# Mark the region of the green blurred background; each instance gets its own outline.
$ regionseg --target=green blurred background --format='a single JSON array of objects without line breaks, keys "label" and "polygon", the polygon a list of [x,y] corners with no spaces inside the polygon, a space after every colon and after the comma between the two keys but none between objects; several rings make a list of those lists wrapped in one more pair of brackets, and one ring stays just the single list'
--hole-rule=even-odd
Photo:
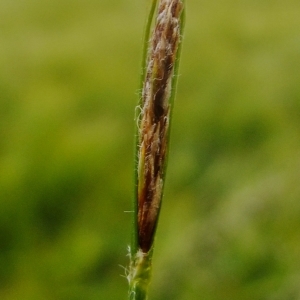
[{"label": "green blurred background", "polygon": [[[143,28],[148,0],[0,0],[0,300],[67,300],[126,299],[127,284],[122,267],[128,265],[127,246],[130,242],[131,214],[123,212],[131,209],[133,174],[134,111],[137,101]],[[300,300],[300,4],[299,0],[209,0],[187,0],[187,20],[178,91],[174,112],[169,163],[164,202],[157,237],[154,258],[154,274],[150,292],[150,300],[242,300]]]}]

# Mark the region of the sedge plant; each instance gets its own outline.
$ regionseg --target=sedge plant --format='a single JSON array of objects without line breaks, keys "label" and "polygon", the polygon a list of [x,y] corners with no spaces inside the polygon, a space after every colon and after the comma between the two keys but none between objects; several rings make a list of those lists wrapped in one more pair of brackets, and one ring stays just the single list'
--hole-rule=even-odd
[{"label": "sedge plant", "polygon": [[135,175],[133,236],[131,246],[129,250],[130,262],[127,278],[129,283],[129,300],[147,300],[147,292],[151,277],[152,259],[155,235],[162,199],[166,172],[172,110],[176,91],[181,45],[184,23],[184,0],[153,0],[145,27],[142,72],[140,80],[140,87],[141,93],[138,108],[136,136],[136,156]]}]

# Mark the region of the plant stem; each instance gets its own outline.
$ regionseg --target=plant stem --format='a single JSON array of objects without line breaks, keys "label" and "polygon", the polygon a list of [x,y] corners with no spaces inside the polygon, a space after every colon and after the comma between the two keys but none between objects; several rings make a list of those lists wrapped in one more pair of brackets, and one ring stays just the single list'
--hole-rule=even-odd
[{"label": "plant stem", "polygon": [[[135,182],[133,236],[132,246],[130,250],[130,264],[128,277],[129,285],[129,300],[147,300],[147,292],[151,274],[153,246],[161,204],[166,171],[172,106],[175,97],[178,74],[178,70],[184,21],[183,0],[153,0],[146,26],[144,44],[141,80],[140,85],[142,92],[139,104],[140,113],[137,122],[136,154],[137,158],[135,173]],[[156,14],[155,23],[153,19],[155,10]],[[154,23],[151,35],[149,34]]]}]

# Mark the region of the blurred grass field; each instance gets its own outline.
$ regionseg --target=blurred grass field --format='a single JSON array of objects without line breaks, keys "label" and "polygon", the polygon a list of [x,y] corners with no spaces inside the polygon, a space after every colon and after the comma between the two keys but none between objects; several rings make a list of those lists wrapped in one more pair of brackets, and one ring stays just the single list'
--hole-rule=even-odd
[{"label": "blurred grass field", "polygon": [[[0,0],[0,300],[71,300],[126,299],[127,283],[120,265],[127,266],[126,248],[130,241],[131,217],[126,211],[130,210],[133,186],[134,110],[137,101],[143,28],[148,1],[128,0],[59,0]],[[187,18],[178,91],[173,117],[170,155],[165,195],[157,236],[154,258],[154,274],[150,292],[150,300],[300,300],[300,294],[300,138],[300,2],[295,0],[280,1],[274,0],[249,1],[243,0],[212,1],[187,0]]]}]

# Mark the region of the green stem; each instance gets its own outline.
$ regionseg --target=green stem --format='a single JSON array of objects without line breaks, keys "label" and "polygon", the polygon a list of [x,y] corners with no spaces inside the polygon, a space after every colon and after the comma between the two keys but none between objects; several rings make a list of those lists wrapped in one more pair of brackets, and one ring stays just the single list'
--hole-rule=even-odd
[{"label": "green stem", "polygon": [[153,251],[149,251],[149,252],[145,254],[140,251],[138,251],[135,256],[131,261],[130,272],[129,276],[133,277],[128,278],[129,282],[129,300],[143,300],[147,299],[148,288],[150,281],[151,277],[152,265],[152,255]]}]

